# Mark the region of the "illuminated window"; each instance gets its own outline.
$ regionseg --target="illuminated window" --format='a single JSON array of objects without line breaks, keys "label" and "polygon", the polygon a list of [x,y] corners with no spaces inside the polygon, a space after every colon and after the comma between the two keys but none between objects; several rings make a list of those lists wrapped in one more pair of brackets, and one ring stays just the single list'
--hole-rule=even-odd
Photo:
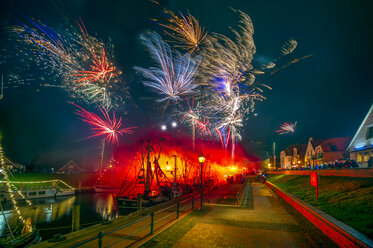
[{"label": "illuminated window", "polygon": [[370,153],[366,152],[364,154],[364,162],[367,162],[369,159],[369,154]]},{"label": "illuminated window", "polygon": [[366,130],[366,138],[367,140],[373,138],[373,126],[369,126],[371,127],[367,127]]},{"label": "illuminated window", "polygon": [[361,153],[357,153],[357,162],[362,162],[362,157]]}]

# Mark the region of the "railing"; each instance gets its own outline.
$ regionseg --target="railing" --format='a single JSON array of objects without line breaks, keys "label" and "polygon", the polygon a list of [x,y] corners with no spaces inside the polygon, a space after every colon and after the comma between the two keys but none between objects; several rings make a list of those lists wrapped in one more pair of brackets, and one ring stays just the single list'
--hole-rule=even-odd
[{"label": "railing", "polygon": [[[150,214],[145,216],[130,223],[124,225],[117,228],[104,233],[101,230],[96,237],[91,238],[73,246],[74,247],[80,247],[86,245],[86,247],[92,247],[93,244],[87,245],[88,243],[93,242],[97,239],[97,247],[102,248],[107,248],[112,246],[120,242],[133,238],[136,233],[141,235],[140,239],[153,235],[154,231],[155,230],[159,229],[169,223],[173,220],[179,219],[180,211],[186,212],[194,209],[195,205],[195,198],[198,199],[197,195],[193,195],[185,199],[163,209],[158,211],[154,211]],[[136,241],[136,237],[134,240],[132,239],[130,243],[121,245],[124,247],[132,244]],[[120,238],[114,241],[113,241],[116,236]],[[156,224],[159,224],[159,227],[155,227]],[[134,225],[138,223],[138,226]],[[106,240],[103,239],[106,237]],[[148,231],[146,232],[146,228]],[[141,231],[145,231],[141,233]]]},{"label": "railing", "polygon": [[240,205],[243,195],[243,194],[245,191],[248,181],[248,177],[246,177],[244,183],[240,189],[236,196],[236,205]]}]

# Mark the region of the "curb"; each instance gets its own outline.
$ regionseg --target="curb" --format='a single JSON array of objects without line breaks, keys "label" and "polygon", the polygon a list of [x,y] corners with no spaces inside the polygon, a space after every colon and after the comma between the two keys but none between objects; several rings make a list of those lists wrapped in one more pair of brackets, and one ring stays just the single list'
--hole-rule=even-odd
[{"label": "curb", "polygon": [[275,185],[267,181],[264,183],[283,199],[292,206],[316,226],[332,240],[341,247],[373,247],[373,241],[368,238],[368,237],[349,226],[339,221],[327,214],[303,201],[281,189]]}]

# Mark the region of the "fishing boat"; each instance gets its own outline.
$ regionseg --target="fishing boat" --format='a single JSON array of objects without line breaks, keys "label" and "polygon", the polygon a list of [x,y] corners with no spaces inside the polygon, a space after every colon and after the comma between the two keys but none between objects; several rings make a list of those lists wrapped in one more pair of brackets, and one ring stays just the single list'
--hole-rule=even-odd
[{"label": "fishing boat", "polygon": [[[116,199],[118,209],[138,208],[147,207],[167,201],[172,198],[171,191],[171,182],[161,168],[158,161],[159,161],[165,139],[161,138],[161,142],[159,152],[155,154],[155,150],[151,144],[149,138],[144,150],[144,142],[141,140],[141,166],[138,173],[134,179],[129,184],[128,181],[123,181],[120,189],[117,194]],[[154,160],[152,164],[151,160],[151,155]],[[138,206],[139,203],[142,207]]]}]

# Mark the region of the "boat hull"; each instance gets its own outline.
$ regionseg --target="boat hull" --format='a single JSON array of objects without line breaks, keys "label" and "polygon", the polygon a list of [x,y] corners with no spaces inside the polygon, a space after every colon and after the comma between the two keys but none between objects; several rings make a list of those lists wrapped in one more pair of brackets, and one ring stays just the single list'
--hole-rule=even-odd
[{"label": "boat hull", "polygon": [[[65,196],[74,195],[76,191],[72,190],[67,190],[61,191],[54,189],[41,189],[37,190],[26,190],[22,191],[22,193],[26,198],[27,199],[32,199],[49,198],[54,197]],[[0,201],[10,201],[11,199],[9,193],[4,191],[0,191]],[[23,198],[16,192],[12,192],[15,198],[15,200],[23,200]]]},{"label": "boat hull", "polygon": [[115,193],[119,192],[120,188],[120,187],[111,186],[99,185],[95,185],[94,187],[94,191],[97,193]]}]

